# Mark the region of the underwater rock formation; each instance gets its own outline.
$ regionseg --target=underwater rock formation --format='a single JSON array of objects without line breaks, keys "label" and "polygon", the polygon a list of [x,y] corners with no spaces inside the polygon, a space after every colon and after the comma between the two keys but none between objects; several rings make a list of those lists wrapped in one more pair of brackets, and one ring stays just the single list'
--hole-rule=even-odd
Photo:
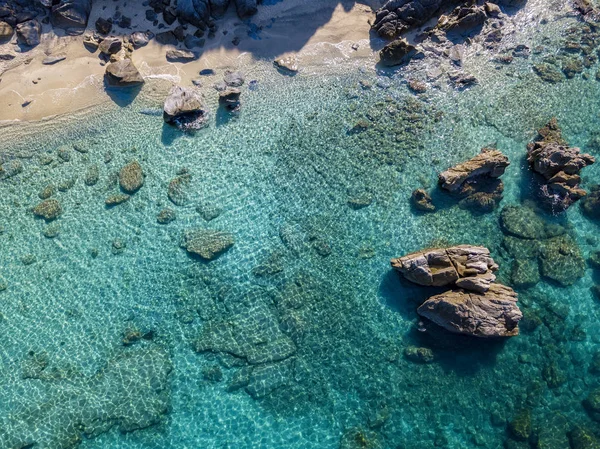
[{"label": "underwater rock formation", "polygon": [[233,235],[227,232],[218,231],[206,229],[192,229],[184,232],[183,241],[183,247],[190,253],[195,254],[206,260],[214,260],[233,246],[235,242]]},{"label": "underwater rock formation", "polygon": [[503,175],[510,163],[507,157],[497,149],[491,148],[482,148],[481,153],[467,161],[450,168],[439,175],[439,183],[442,188],[456,195],[460,198],[459,206],[464,208],[473,209],[483,212],[489,212],[495,209],[501,200],[504,187],[499,177]]},{"label": "underwater rock formation", "polygon": [[163,118],[165,122],[174,126],[182,130],[196,130],[207,126],[209,114],[205,107],[203,98],[200,92],[192,88],[175,86],[171,91],[164,104]]},{"label": "underwater rock formation", "polygon": [[581,180],[579,173],[583,168],[594,163],[596,158],[588,154],[582,154],[579,148],[569,147],[562,138],[556,119],[552,119],[544,128],[540,129],[538,137],[527,146],[527,158],[532,170],[542,176],[545,181],[541,186],[539,194],[543,204],[557,212],[561,212],[586,195],[585,191],[579,187]]},{"label": "underwater rock formation", "polygon": [[417,309],[418,313],[451,332],[485,338],[496,337],[511,337],[519,334],[518,324],[523,316],[517,305],[517,293],[509,287],[499,284],[493,283],[485,293],[479,293],[462,290],[453,290],[432,297],[427,300]]},{"label": "underwater rock formation", "polygon": [[498,266],[491,257],[488,248],[464,245],[454,247],[430,249],[409,254],[391,261],[392,268],[402,273],[405,278],[417,284],[425,286],[443,286],[454,285],[476,291],[483,292],[487,291],[490,285],[495,279],[493,272],[498,271]]},{"label": "underwater rock formation", "polygon": [[429,286],[451,286],[459,288],[429,298],[417,309],[418,313],[451,332],[480,337],[510,337],[518,334],[518,322],[523,316],[517,305],[517,294],[510,288],[503,285],[494,283],[496,277],[494,273],[499,268],[492,258],[488,248],[465,245],[446,248],[439,248],[413,253],[391,261],[392,267],[403,274],[405,278],[420,285]]}]

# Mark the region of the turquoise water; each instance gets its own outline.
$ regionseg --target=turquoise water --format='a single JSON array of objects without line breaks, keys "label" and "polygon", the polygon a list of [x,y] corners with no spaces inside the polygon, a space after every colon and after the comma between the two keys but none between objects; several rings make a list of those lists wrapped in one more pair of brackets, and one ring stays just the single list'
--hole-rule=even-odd
[{"label": "turquoise water", "polygon": [[[503,247],[498,217],[501,207],[530,199],[525,145],[550,118],[556,115],[568,142],[600,158],[593,140],[597,135],[600,89],[593,66],[582,76],[554,85],[542,82],[530,69],[537,56],[499,68],[483,54],[466,66],[479,80],[479,85],[459,93],[441,77],[427,93],[415,97],[406,87],[406,77],[425,78],[425,72],[377,73],[371,61],[343,64],[282,78],[266,63],[245,67],[247,80],[258,79],[257,90],[243,89],[241,116],[227,120],[213,114],[212,126],[190,137],[163,126],[162,117],[139,113],[146,108],[160,108],[167,82],[150,79],[141,95],[127,107],[104,106],[37,124],[4,125],[3,158],[21,160],[23,172],[0,182],[0,275],[7,288],[0,293],[0,439],[6,447],[84,448],[330,448],[502,447],[508,436],[506,425],[521,409],[530,409],[535,433],[550,447],[565,448],[566,433],[580,425],[600,433],[600,425],[590,418],[581,403],[600,382],[591,367],[599,344],[598,306],[589,289],[597,280],[590,269],[569,288],[544,279],[530,289],[518,289],[525,319],[521,335],[501,343],[454,337],[430,327],[422,334],[415,307],[431,293],[402,281],[389,267],[389,259],[426,246],[465,243],[486,245],[501,266],[500,281],[511,285],[511,259]],[[499,210],[485,215],[473,214],[437,192],[438,212],[424,215],[413,212],[408,198],[419,186],[435,192],[437,173],[476,154],[480,148],[495,143],[513,162],[504,176],[505,194]],[[236,245],[209,263],[191,257],[180,246],[183,232],[194,227],[232,232]],[[546,221],[564,224],[585,256],[600,248],[597,225],[582,216],[577,204],[561,217],[543,216]],[[132,159],[140,162],[146,175],[143,187],[123,204],[107,209],[103,201],[118,191],[117,172]],[[265,355],[265,346],[283,342],[289,347],[283,359],[251,364],[218,349],[229,344]],[[64,214],[48,225],[29,211],[40,202],[39,192],[53,185]],[[169,183],[185,167],[191,176],[179,206],[167,197]],[[409,345],[432,348],[434,363],[417,364],[402,355]],[[600,163],[582,173],[586,189],[600,180]],[[545,31],[559,42],[572,19],[564,19]],[[176,212],[175,222],[157,224],[157,214],[167,206]],[[83,180],[91,166],[98,167],[99,183],[89,187]],[[370,198],[367,208],[351,208],[349,200]],[[370,124],[362,133],[351,131],[360,119]],[[233,329],[233,342],[223,342],[223,330]],[[212,111],[216,110],[215,94],[206,88]],[[221,213],[209,222],[202,215],[215,209]]]}]

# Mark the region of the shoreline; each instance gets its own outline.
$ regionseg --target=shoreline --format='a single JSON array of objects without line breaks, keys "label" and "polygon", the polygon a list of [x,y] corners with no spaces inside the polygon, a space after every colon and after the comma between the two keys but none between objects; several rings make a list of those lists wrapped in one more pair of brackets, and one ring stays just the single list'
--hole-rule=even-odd
[{"label": "shoreline", "polygon": [[[154,38],[145,46],[135,50],[131,59],[145,79],[174,75],[179,76],[181,85],[191,85],[192,79],[197,78],[200,70],[209,68],[217,71],[216,75],[206,78],[206,87],[222,75],[221,71],[227,69],[243,70],[255,63],[283,56],[296,56],[305,68],[331,63],[325,61],[371,58],[373,52],[369,45],[371,8],[359,3],[347,11],[337,2],[325,2],[318,11],[311,11],[298,0],[262,7],[250,23],[262,29],[256,38],[248,36],[236,46],[231,44],[231,35],[249,34],[250,24],[242,23],[231,10],[221,21],[219,31],[213,39],[209,40],[196,60],[185,63],[169,63],[164,54],[174,46],[158,44]],[[20,54],[12,61],[0,63],[0,97],[7,100],[4,108],[0,109],[0,126],[19,121],[27,122],[45,120],[112,101],[104,86],[105,63],[98,58],[98,51],[92,53],[83,46],[83,36],[58,36],[51,30],[43,35],[41,44],[28,52]],[[324,10],[331,11],[331,18],[307,37],[299,23],[324,14]],[[106,11],[114,2],[95,2],[86,32],[93,31],[93,24],[100,13],[106,16]],[[66,56],[64,60],[52,65],[42,64],[45,57],[59,54]],[[14,44],[0,44],[0,53],[7,53]],[[358,51],[351,49],[352,43],[360,42]],[[149,26],[147,30],[156,33],[161,28]],[[135,4],[122,11],[129,14],[127,9],[135,10]],[[143,30],[142,26],[134,27],[130,31]],[[297,19],[298,14],[305,16],[302,21]]]}]

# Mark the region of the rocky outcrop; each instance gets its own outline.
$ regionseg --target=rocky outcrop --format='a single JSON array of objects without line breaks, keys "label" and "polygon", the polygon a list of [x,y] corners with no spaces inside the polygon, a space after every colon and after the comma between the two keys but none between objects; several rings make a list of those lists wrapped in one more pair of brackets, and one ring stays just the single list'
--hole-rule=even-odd
[{"label": "rocky outcrop", "polygon": [[235,242],[233,235],[227,232],[205,229],[192,229],[184,232],[183,241],[182,245],[188,252],[199,256],[203,259],[209,261],[217,258],[231,248]]},{"label": "rocky outcrop", "polygon": [[448,286],[456,289],[428,298],[416,312],[452,332],[479,337],[510,337],[518,334],[518,323],[522,316],[517,304],[517,294],[510,288],[494,282],[496,278],[495,273],[499,268],[492,258],[487,248],[467,245],[461,245],[453,247],[428,249],[391,260],[391,266],[410,281],[420,285],[441,287]]},{"label": "rocky outcrop", "polygon": [[544,181],[540,187],[539,194],[543,204],[556,212],[563,212],[575,202],[584,197],[586,193],[580,186],[581,179],[579,173],[583,168],[594,163],[596,158],[588,154],[581,153],[580,148],[569,147],[562,138],[556,119],[552,119],[545,127],[539,130],[539,134],[535,141],[529,144],[527,148],[527,159],[533,171],[540,175]]},{"label": "rocky outcrop", "polygon": [[408,63],[409,61],[419,53],[415,46],[409,44],[406,39],[398,39],[386,45],[379,53],[380,59],[380,63],[385,66],[394,66]]},{"label": "rocky outcrop", "polygon": [[494,272],[498,270],[498,266],[491,257],[489,250],[483,247],[461,245],[456,247],[430,249],[409,254],[391,261],[392,267],[404,275],[406,279],[423,286],[443,286],[454,285],[482,292],[486,291],[495,279]]},{"label": "rocky outcrop", "polygon": [[511,288],[498,284],[491,284],[489,289],[484,293],[478,293],[462,290],[453,290],[431,297],[416,310],[420,315],[430,320],[451,332],[484,338],[497,337],[511,337],[519,334],[518,324],[523,316],[517,305],[517,294]]},{"label": "rocky outcrop", "polygon": [[16,31],[19,42],[24,45],[30,47],[37,46],[40,42],[41,31],[41,27],[40,23],[36,20],[29,20],[25,22],[19,23],[16,27]]},{"label": "rocky outcrop", "polygon": [[60,0],[57,2],[51,2],[53,3],[51,16],[53,25],[62,28],[68,28],[83,29],[87,26],[88,20],[92,7],[92,0]]},{"label": "rocky outcrop", "polygon": [[110,63],[106,66],[105,73],[105,79],[110,86],[121,87],[128,87],[137,86],[143,84],[145,81],[130,58],[126,58],[122,60]]},{"label": "rocky outcrop", "polygon": [[501,200],[504,187],[502,182],[499,178],[510,164],[509,160],[502,152],[493,148],[483,148],[478,155],[467,161],[450,168],[439,175],[439,183],[442,188],[460,197],[459,205],[464,208],[473,209],[482,212],[488,212],[494,210]]},{"label": "rocky outcrop", "polygon": [[388,0],[376,13],[376,17],[372,27],[380,36],[389,39],[393,39],[398,36],[415,27],[423,24],[427,21],[443,6],[451,4],[451,0]]},{"label": "rocky outcrop", "polygon": [[278,58],[273,61],[274,67],[281,73],[285,75],[292,76],[296,75],[299,71],[299,67],[298,62],[295,56],[287,56]]},{"label": "rocky outcrop", "polygon": [[175,86],[171,91],[164,104],[163,115],[164,121],[182,130],[196,130],[207,126],[208,122],[209,114],[205,107],[203,98],[200,92],[193,88]]}]

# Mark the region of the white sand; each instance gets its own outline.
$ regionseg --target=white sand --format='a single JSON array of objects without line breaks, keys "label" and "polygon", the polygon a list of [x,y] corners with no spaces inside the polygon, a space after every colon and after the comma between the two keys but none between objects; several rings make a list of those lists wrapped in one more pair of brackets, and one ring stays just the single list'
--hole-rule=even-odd
[{"label": "white sand", "polygon": [[[242,61],[267,60],[289,54],[296,54],[303,68],[333,63],[340,59],[371,57],[372,53],[369,43],[370,29],[368,21],[373,19],[372,9],[382,2],[375,0],[369,5],[333,0],[285,0],[272,6],[262,6],[251,22],[259,29],[258,38],[249,37],[247,24],[238,19],[232,6],[225,18],[219,21],[216,37],[208,40],[198,60],[185,64],[171,64],[166,61],[165,54],[168,48],[152,40],[148,46],[134,51],[132,60],[146,79],[166,74],[186,85],[204,68],[222,69],[239,67]],[[58,36],[46,25],[43,40],[39,46],[9,62],[0,62],[0,97],[2,105],[0,109],[0,121],[34,121],[111,101],[104,89],[103,77],[105,68],[98,57],[98,52],[90,53],[83,45],[83,37]],[[145,8],[130,6],[122,10],[123,14],[132,18],[132,31],[160,31],[145,19]],[[91,31],[98,16],[111,17],[116,4],[111,0],[95,0],[88,27]],[[43,65],[42,61],[47,55],[65,53],[68,58],[54,65]],[[13,42],[0,46],[0,53],[15,53],[14,37]],[[231,44],[235,36],[241,38],[238,47]],[[351,49],[352,43],[360,43],[358,52]],[[125,30],[114,27],[113,32],[117,34]],[[32,101],[26,108],[21,105],[26,101]]]}]

